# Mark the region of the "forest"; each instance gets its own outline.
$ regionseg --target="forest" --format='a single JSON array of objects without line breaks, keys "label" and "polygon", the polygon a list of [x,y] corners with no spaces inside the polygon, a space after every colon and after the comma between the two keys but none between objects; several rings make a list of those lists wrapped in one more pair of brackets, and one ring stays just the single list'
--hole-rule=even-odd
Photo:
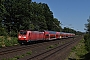
[{"label": "forest", "polygon": [[58,19],[54,17],[53,13],[50,9],[48,5],[46,3],[42,3],[32,2],[32,0],[1,0],[0,5],[0,36],[6,36],[6,35],[10,36],[17,37],[18,31],[21,30],[30,30],[41,31],[45,30],[54,31],[66,32],[78,34],[82,34],[80,33],[82,32],[76,31],[73,29],[65,27],[63,28],[61,27],[61,23],[59,19],[58,21]]}]

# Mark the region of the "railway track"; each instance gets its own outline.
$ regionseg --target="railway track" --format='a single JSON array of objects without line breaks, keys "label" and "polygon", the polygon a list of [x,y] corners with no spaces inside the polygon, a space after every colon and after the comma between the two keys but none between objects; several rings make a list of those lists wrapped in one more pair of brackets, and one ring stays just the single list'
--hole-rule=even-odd
[{"label": "railway track", "polygon": [[[25,50],[27,49],[40,47],[45,45],[49,42],[44,42],[46,43],[41,43],[30,45],[19,46],[14,48],[13,47],[9,49],[10,48],[6,48],[3,50],[4,49],[0,50],[0,55],[2,55],[15,52]],[[51,43],[54,43],[56,41],[51,41]],[[48,43],[48,45],[49,45],[49,44]]]},{"label": "railway track", "polygon": [[[9,47],[8,49],[8,47],[0,50],[0,55],[10,54],[11,53],[24,50],[38,48],[36,47],[41,47],[45,45],[50,45],[48,44],[49,42],[43,42],[44,43],[40,43],[29,45],[25,45],[21,46]],[[60,41],[58,40],[54,41],[49,41],[51,42],[49,43],[53,43]],[[61,39],[61,41],[62,41],[62,40]],[[65,40],[64,39],[64,41],[65,41]]]},{"label": "railway track", "polygon": [[49,57],[59,51],[67,47],[75,42],[76,42],[76,40],[72,40],[74,41],[71,41],[59,46],[49,50],[37,55],[26,60],[43,60]]},{"label": "railway track", "polygon": [[[60,50],[61,51],[73,44],[79,40],[75,39],[73,40],[68,42],[64,44],[58,46],[49,50],[42,52],[41,53],[36,55],[32,57],[25,58],[23,59],[28,60],[50,60],[52,58],[48,59],[48,58],[57,53],[59,52],[60,54]],[[21,59],[19,60],[21,60],[24,58]],[[53,58],[52,60],[54,60]],[[80,39],[80,38],[79,37],[79,39]],[[54,57],[55,56],[53,56],[53,57]],[[60,60],[60,59],[59,58],[59,60]],[[62,59],[61,58],[61,60],[62,60]]]},{"label": "railway track", "polygon": [[[42,48],[46,46],[50,46],[50,43],[52,45],[52,44],[58,44],[59,43],[60,46],[58,46],[54,48],[52,48],[46,51],[42,51],[42,52],[40,52],[38,55],[35,55],[33,56],[31,55],[31,57],[29,57],[29,58],[27,57],[27,58],[25,58],[25,59],[24,58],[20,58],[20,60],[23,60],[24,59],[24,60],[31,60],[31,59],[33,60],[36,59],[37,60],[37,59],[40,60],[40,59],[43,60],[43,59],[46,59],[46,57],[48,57],[59,51],[59,50],[61,50],[66,47],[65,46],[63,46],[63,44],[66,45],[66,42],[67,42],[67,45],[69,43],[70,44],[73,44],[69,42],[72,41],[72,38],[69,39],[63,39],[63,40],[61,39],[61,40],[56,40],[55,41],[53,40],[53,41],[49,41],[49,42],[43,42],[43,43],[32,44],[32,45],[16,46],[16,47],[13,47],[9,49],[9,48],[7,48],[6,49],[5,48],[0,50],[0,56],[2,56],[0,57],[1,60],[1,57],[3,57],[3,55],[7,55],[8,56],[10,53],[13,53],[13,54],[20,51],[31,50],[33,51],[33,50],[36,50],[40,48]],[[45,56],[46,54],[47,56]],[[76,39],[76,38],[74,40]],[[75,42],[75,41],[74,41]],[[60,48],[59,47],[60,47]],[[59,48],[59,49],[58,49]],[[41,58],[42,57],[42,58]]]}]

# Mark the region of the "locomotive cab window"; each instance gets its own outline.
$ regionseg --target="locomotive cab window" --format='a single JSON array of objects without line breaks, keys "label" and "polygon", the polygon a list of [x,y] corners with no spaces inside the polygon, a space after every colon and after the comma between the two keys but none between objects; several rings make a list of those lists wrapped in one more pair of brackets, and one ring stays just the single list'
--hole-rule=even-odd
[{"label": "locomotive cab window", "polygon": [[28,33],[25,31],[20,31],[20,34],[25,35]]}]

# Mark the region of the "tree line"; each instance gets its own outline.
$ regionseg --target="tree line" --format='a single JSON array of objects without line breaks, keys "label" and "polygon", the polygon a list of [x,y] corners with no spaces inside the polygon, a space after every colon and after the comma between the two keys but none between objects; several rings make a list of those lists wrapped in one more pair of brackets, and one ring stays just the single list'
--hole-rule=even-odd
[{"label": "tree line", "polygon": [[[9,34],[16,35],[14,34],[20,30],[36,30],[40,31],[43,30],[47,30],[60,31],[59,29],[61,29],[60,23],[61,22],[57,20],[59,19],[54,18],[53,13],[50,9],[48,5],[44,3],[39,3],[33,2],[30,0],[1,0],[0,5],[0,23],[1,21],[0,26],[0,30],[1,30],[0,34],[1,32],[2,34],[1,33],[2,36],[5,31],[8,32],[7,34],[11,35]],[[56,27],[56,25],[59,27],[59,28]]]},{"label": "tree line", "polygon": [[59,20],[56,18],[54,18],[53,13],[50,9],[48,5],[46,3],[42,3],[32,2],[32,0],[1,0],[0,5],[0,35],[6,35],[13,36],[17,36],[18,31],[21,30],[35,30],[40,31],[47,30],[58,31],[69,32],[76,33],[76,31],[72,29],[68,28],[61,29],[63,28],[59,25],[61,24]]}]

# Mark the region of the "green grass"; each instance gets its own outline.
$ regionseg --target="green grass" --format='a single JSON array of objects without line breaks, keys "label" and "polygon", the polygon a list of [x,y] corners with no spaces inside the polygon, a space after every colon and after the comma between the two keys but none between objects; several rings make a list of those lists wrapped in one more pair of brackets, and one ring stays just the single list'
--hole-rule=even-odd
[{"label": "green grass", "polygon": [[47,49],[54,48],[58,46],[58,44],[53,44],[55,45],[51,45],[47,47]]},{"label": "green grass", "polygon": [[8,58],[4,58],[1,60],[18,60],[15,58],[10,58],[6,59]]},{"label": "green grass", "polygon": [[69,58],[72,58],[73,60],[73,58],[77,60],[80,59],[84,59],[82,58],[81,57],[88,53],[86,49],[85,50],[85,45],[84,41],[86,40],[82,39],[79,44],[78,44],[74,47],[73,47],[70,55]]},{"label": "green grass", "polygon": [[18,55],[13,58],[19,59],[25,56],[19,55]]},{"label": "green grass", "polygon": [[32,53],[32,51],[29,51],[25,54],[31,55]]}]

